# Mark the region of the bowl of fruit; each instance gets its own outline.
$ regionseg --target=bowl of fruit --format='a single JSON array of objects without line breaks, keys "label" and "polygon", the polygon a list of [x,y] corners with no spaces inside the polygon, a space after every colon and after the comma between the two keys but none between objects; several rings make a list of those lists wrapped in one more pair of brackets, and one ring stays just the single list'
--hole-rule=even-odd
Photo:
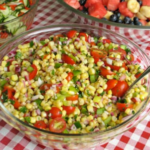
[{"label": "bowl of fruit", "polygon": [[53,25],[30,30],[16,36],[4,44],[0,48],[0,117],[12,126],[24,134],[30,139],[46,146],[50,148],[54,148],[64,150],[72,150],[92,148],[97,145],[106,143],[116,136],[128,130],[133,127],[148,115],[150,110],[149,98],[150,92],[150,74],[141,80],[123,97],[130,86],[144,71],[149,66],[150,61],[145,53],[138,46],[128,39],[107,29],[81,24],[63,24],[61,25]]},{"label": "bowl of fruit", "polygon": [[72,11],[74,16],[77,17],[79,22],[87,24],[94,25],[106,28],[116,32],[126,37],[135,42],[143,48],[141,49],[146,49],[147,54],[149,55],[150,45],[149,46],[150,40],[150,20],[149,22],[150,14],[150,1],[148,0],[59,0],[57,1],[69,10]]},{"label": "bowl of fruit", "polygon": [[34,19],[35,14],[37,9],[38,3],[39,0],[1,0],[0,3],[0,46],[8,40],[12,38],[12,37],[22,33],[23,32],[30,29]]}]

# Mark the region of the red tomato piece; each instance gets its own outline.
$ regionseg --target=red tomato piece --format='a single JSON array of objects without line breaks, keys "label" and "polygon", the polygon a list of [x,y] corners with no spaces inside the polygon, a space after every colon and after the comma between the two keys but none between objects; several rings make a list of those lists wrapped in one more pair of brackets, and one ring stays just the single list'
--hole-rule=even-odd
[{"label": "red tomato piece", "polygon": [[17,15],[20,16],[21,16],[25,13],[23,12],[21,12]]},{"label": "red tomato piece", "polygon": [[92,49],[91,52],[90,52],[93,57],[98,57],[99,59],[104,58],[107,56],[107,51],[98,49],[94,48],[96,49]]},{"label": "red tomato piece", "polygon": [[111,40],[109,39],[104,39],[102,40],[103,44],[107,43],[110,44],[111,42]]},{"label": "red tomato piece", "polygon": [[67,37],[70,38],[76,37],[74,36],[78,33],[77,32],[76,30],[71,30],[67,33]]},{"label": "red tomato piece", "polygon": [[33,64],[30,66],[34,69],[33,70],[32,72],[29,72],[29,80],[35,79],[34,78],[36,75],[38,70],[36,66],[36,65]]},{"label": "red tomato piece", "polygon": [[73,73],[71,72],[69,72],[67,77],[66,78],[66,79],[68,82],[72,80],[73,76]]},{"label": "red tomato piece", "polygon": [[62,61],[65,63],[73,65],[75,64],[75,62],[72,58],[65,54],[62,54]]},{"label": "red tomato piece", "polygon": [[140,99],[138,100],[135,98],[130,99],[133,101],[131,102],[137,103],[135,102],[140,102]]},{"label": "red tomato piece", "polygon": [[108,75],[114,75],[115,73],[110,70],[109,70],[106,68],[102,66],[100,69],[100,74],[104,77],[106,77]]},{"label": "red tomato piece", "polygon": [[[143,77],[143,79],[141,79],[141,83],[142,85],[146,83],[146,81]],[[137,78],[139,78],[140,77],[142,73],[138,73],[134,76]]]},{"label": "red tomato piece", "polygon": [[76,94],[71,96],[66,97],[66,100],[70,101],[74,101],[78,100],[78,95]]},{"label": "red tomato piece", "polygon": [[105,7],[103,6],[105,5],[101,5],[103,4],[96,2],[98,3],[95,3],[88,8],[89,15],[100,19],[104,17],[106,15],[107,11]]},{"label": "red tomato piece", "polygon": [[113,11],[117,10],[119,6],[120,0],[108,0],[107,5],[107,9]]},{"label": "red tomato piece", "polygon": [[46,129],[47,126],[46,123],[42,120],[38,121],[36,121],[36,124],[35,122],[34,127],[41,129]]},{"label": "red tomato piece", "polygon": [[0,37],[4,39],[6,39],[8,37],[8,33],[6,32],[1,32],[1,33]]},{"label": "red tomato piece", "polygon": [[59,117],[60,119],[62,117],[62,113],[60,109],[57,107],[52,107],[50,111],[48,112],[51,114],[51,118],[54,119]]},{"label": "red tomato piece", "polygon": [[113,95],[118,97],[122,97],[128,89],[129,87],[126,81],[118,81],[117,85],[112,89],[112,91]]},{"label": "red tomato piece", "polygon": [[0,10],[5,10],[6,8],[6,4],[0,4]]},{"label": "red tomato piece", "polygon": [[[62,118],[56,118],[52,120],[49,125],[49,130],[52,132],[58,133],[62,133],[66,128],[66,121]],[[57,123],[57,128],[56,126]],[[59,127],[58,125],[59,123]]]},{"label": "red tomato piece", "polygon": [[134,60],[134,55],[132,54],[128,54],[130,58],[128,60],[131,62],[135,61]]},{"label": "red tomato piece", "polygon": [[80,38],[82,36],[86,37],[85,38],[85,41],[88,41],[88,35],[86,33],[80,32],[78,36]]},{"label": "red tomato piece", "polygon": [[14,102],[15,100],[14,106],[17,110],[21,105],[19,101],[15,99]]},{"label": "red tomato piece", "polygon": [[75,110],[75,107],[71,106],[62,106],[63,110],[65,110],[67,112],[67,116],[68,115],[72,114]]},{"label": "red tomato piece", "polygon": [[132,109],[133,107],[133,105],[131,104],[121,103],[117,103],[117,107],[120,111],[124,111],[128,108]]},{"label": "red tomato piece", "polygon": [[118,82],[118,81],[114,79],[111,79],[107,81],[107,87],[106,91],[110,90],[116,86]]},{"label": "red tomato piece", "polygon": [[30,7],[32,4],[33,6],[33,1],[31,0],[29,0]]},{"label": "red tomato piece", "polygon": [[2,92],[6,92],[7,90],[7,95],[9,99],[13,99],[14,93],[15,95],[15,90],[12,88],[8,86],[4,86],[4,88]]},{"label": "red tomato piece", "polygon": [[78,0],[64,0],[67,4],[76,9],[78,9],[80,6],[80,4]]},{"label": "red tomato piece", "polygon": [[134,15],[127,7],[127,2],[125,1],[126,2],[121,2],[119,5],[119,10],[122,15],[132,18]]},{"label": "red tomato piece", "polygon": [[15,5],[8,5],[10,6],[12,10],[16,10],[15,9],[17,5],[13,4]]}]

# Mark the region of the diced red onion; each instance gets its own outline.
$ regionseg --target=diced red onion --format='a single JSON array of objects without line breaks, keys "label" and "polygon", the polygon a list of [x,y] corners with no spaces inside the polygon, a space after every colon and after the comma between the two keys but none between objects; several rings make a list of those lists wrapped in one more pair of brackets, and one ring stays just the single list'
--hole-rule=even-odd
[{"label": "diced red onion", "polygon": [[39,77],[38,79],[38,83],[37,81],[38,85],[39,86],[43,84],[43,79],[42,81]]},{"label": "diced red onion", "polygon": [[38,43],[38,41],[34,38],[33,40],[34,44]]},{"label": "diced red onion", "polygon": [[10,58],[15,56],[16,55],[16,51],[11,51],[8,55]]},{"label": "diced red onion", "polygon": [[136,97],[133,98],[137,101],[135,102],[140,102],[141,101],[140,98]]},{"label": "diced red onion", "polygon": [[79,81],[77,81],[76,84],[81,85],[81,82]]},{"label": "diced red onion", "polygon": [[59,50],[57,48],[53,48],[52,50],[53,52],[57,52]]},{"label": "diced red onion", "polygon": [[27,98],[28,97],[28,93],[25,93],[25,97]]},{"label": "diced red onion", "polygon": [[70,129],[72,130],[76,130],[77,129],[75,125],[73,124]]},{"label": "diced red onion", "polygon": [[117,99],[117,96],[112,96],[111,99],[113,103],[116,103]]},{"label": "diced red onion", "polygon": [[80,40],[80,38],[77,38],[74,40],[79,42]]},{"label": "diced red onion", "polygon": [[100,128],[95,128],[94,131],[95,132],[101,131],[98,129]]},{"label": "diced red onion", "polygon": [[88,42],[91,43],[91,38],[92,37],[88,36]]},{"label": "diced red onion", "polygon": [[26,87],[25,82],[23,79],[22,83],[23,81],[24,87]]},{"label": "diced red onion", "polygon": [[14,60],[14,56],[13,58],[12,58],[5,61],[10,62]]},{"label": "diced red onion", "polygon": [[60,41],[57,42],[59,43],[57,44],[62,45],[62,42]]},{"label": "diced red onion", "polygon": [[114,116],[114,114],[115,113],[111,112],[111,116]]},{"label": "diced red onion", "polygon": [[119,79],[120,81],[124,81],[126,79],[126,75],[123,74]]},{"label": "diced red onion", "polygon": [[40,115],[41,113],[40,109],[37,109],[36,111],[37,115]]},{"label": "diced red onion", "polygon": [[108,58],[106,58],[107,63],[110,65],[112,65],[113,61],[112,59]]},{"label": "diced red onion", "polygon": [[25,78],[28,82],[29,85],[31,85],[31,83],[29,79],[29,78],[28,74],[26,77],[25,75]]},{"label": "diced red onion", "polygon": [[21,67],[19,65],[15,65],[15,71],[16,73],[20,73],[21,71]]},{"label": "diced red onion", "polygon": [[60,83],[55,85],[59,86],[57,87],[60,87],[64,84]]}]

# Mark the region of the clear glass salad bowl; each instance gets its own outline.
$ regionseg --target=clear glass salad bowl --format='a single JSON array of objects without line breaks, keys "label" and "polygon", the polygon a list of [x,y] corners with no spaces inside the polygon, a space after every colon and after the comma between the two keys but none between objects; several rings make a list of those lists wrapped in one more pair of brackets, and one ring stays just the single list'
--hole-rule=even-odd
[{"label": "clear glass salad bowl", "polygon": [[[6,22],[0,23],[0,46],[5,43],[5,42],[9,40],[15,36],[22,33],[22,32],[26,32],[25,31],[30,29],[32,25],[34,19],[38,4],[39,0],[32,0],[32,4],[33,4],[27,12],[22,15],[11,20]],[[1,34],[6,33],[7,35],[8,36],[4,36]],[[14,30],[16,30],[17,28],[17,32],[14,32]],[[8,29],[9,26],[9,31]]]},{"label": "clear glass salad bowl", "polygon": [[[141,105],[136,113],[126,118],[124,118],[124,122],[116,126],[103,131],[96,132],[92,133],[82,134],[70,134],[54,133],[36,128],[30,125],[25,123],[18,119],[9,112],[0,100],[0,117],[9,124],[13,127],[17,129],[24,134],[30,139],[50,148],[55,148],[63,150],[74,150],[78,149],[82,150],[106,143],[107,142],[116,136],[123,133],[133,127],[138,123],[144,119],[149,113],[150,109],[149,99],[150,91],[150,75],[149,73],[147,83],[148,91],[148,97]],[[11,51],[17,49],[17,45],[32,41],[34,39],[38,40],[42,40],[48,38],[52,35],[56,34],[65,33],[72,29],[79,31],[85,32],[96,37],[100,36],[104,36],[110,40],[115,43],[128,45],[126,47],[130,48],[137,62],[140,63],[143,68],[148,68],[150,61],[146,54],[134,43],[130,40],[116,33],[106,29],[98,27],[94,27],[89,25],[75,24],[64,24],[62,25],[54,25],[33,29],[25,32],[20,35],[14,37],[0,47],[0,60],[2,60],[3,56],[7,54]]]},{"label": "clear glass salad bowl", "polygon": [[103,27],[103,28],[112,30],[119,34],[128,38],[139,45],[143,49],[144,49],[149,56],[150,56],[150,26],[142,26],[132,25],[117,23],[101,19],[96,18],[86,14],[79,10],[75,9],[64,2],[64,0],[57,0],[60,4],[64,6],[67,10],[72,12],[74,16],[75,17],[76,17],[78,22],[81,23],[97,26]]}]

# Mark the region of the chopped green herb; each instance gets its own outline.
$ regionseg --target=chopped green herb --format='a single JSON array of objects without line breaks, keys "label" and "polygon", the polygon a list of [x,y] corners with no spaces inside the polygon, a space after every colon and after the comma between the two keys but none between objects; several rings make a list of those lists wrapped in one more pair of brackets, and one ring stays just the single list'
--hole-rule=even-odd
[{"label": "chopped green herb", "polygon": [[79,121],[78,121],[73,124],[77,127],[75,128],[82,128],[82,127]]},{"label": "chopped green herb", "polygon": [[7,91],[5,92],[3,92],[2,95],[2,99],[4,103],[8,101]]},{"label": "chopped green herb", "polygon": [[94,131],[94,128],[92,128],[88,131]]},{"label": "chopped green herb", "polygon": [[109,50],[113,48],[113,45],[111,44],[109,44],[108,48]]},{"label": "chopped green herb", "polygon": [[78,94],[79,98],[83,98],[83,94],[80,90]]},{"label": "chopped green herb", "polygon": [[86,114],[88,113],[87,106],[88,105],[83,105],[81,108],[81,113]]},{"label": "chopped green herb", "polygon": [[105,91],[104,91],[99,95],[103,96],[105,93]]},{"label": "chopped green herb", "polygon": [[30,43],[30,47],[33,47],[34,46],[34,42],[32,40]]},{"label": "chopped green herb", "polygon": [[15,56],[16,61],[17,59],[21,59],[22,55],[22,53],[21,52],[17,52]]},{"label": "chopped green herb", "polygon": [[99,48],[100,47],[104,44],[102,43],[99,43],[97,44]]},{"label": "chopped green herb", "polygon": [[59,37],[59,41],[62,42],[66,41],[68,39],[65,37]]},{"label": "chopped green herb", "polygon": [[9,60],[6,65],[6,67],[10,66],[11,62]]},{"label": "chopped green herb", "polygon": [[74,68],[74,66],[73,66],[69,64],[68,63],[67,68],[70,68],[72,71]]},{"label": "chopped green herb", "polygon": [[69,132],[66,128],[63,132],[64,134],[68,134]]},{"label": "chopped green herb", "polygon": [[41,44],[44,45],[47,43],[43,40],[44,41],[40,41]]},{"label": "chopped green herb", "polygon": [[7,100],[13,105],[14,105],[15,101],[10,99],[11,100]]},{"label": "chopped green herb", "polygon": [[127,54],[132,52],[131,51],[129,48],[128,48],[125,49],[125,50]]},{"label": "chopped green herb", "polygon": [[27,112],[27,108],[24,106],[23,106],[19,108],[19,111],[25,113]]},{"label": "chopped green herb", "polygon": [[53,38],[55,37],[51,36],[49,38],[50,41],[53,41]]},{"label": "chopped green herb", "polygon": [[26,117],[24,117],[26,122],[29,123],[30,123],[30,119],[32,119],[28,116]]},{"label": "chopped green herb", "polygon": [[78,80],[77,76],[74,76],[72,79],[75,84]]},{"label": "chopped green herb", "polygon": [[2,89],[7,82],[7,80],[3,80],[5,79],[1,80],[0,81],[0,86]]}]

